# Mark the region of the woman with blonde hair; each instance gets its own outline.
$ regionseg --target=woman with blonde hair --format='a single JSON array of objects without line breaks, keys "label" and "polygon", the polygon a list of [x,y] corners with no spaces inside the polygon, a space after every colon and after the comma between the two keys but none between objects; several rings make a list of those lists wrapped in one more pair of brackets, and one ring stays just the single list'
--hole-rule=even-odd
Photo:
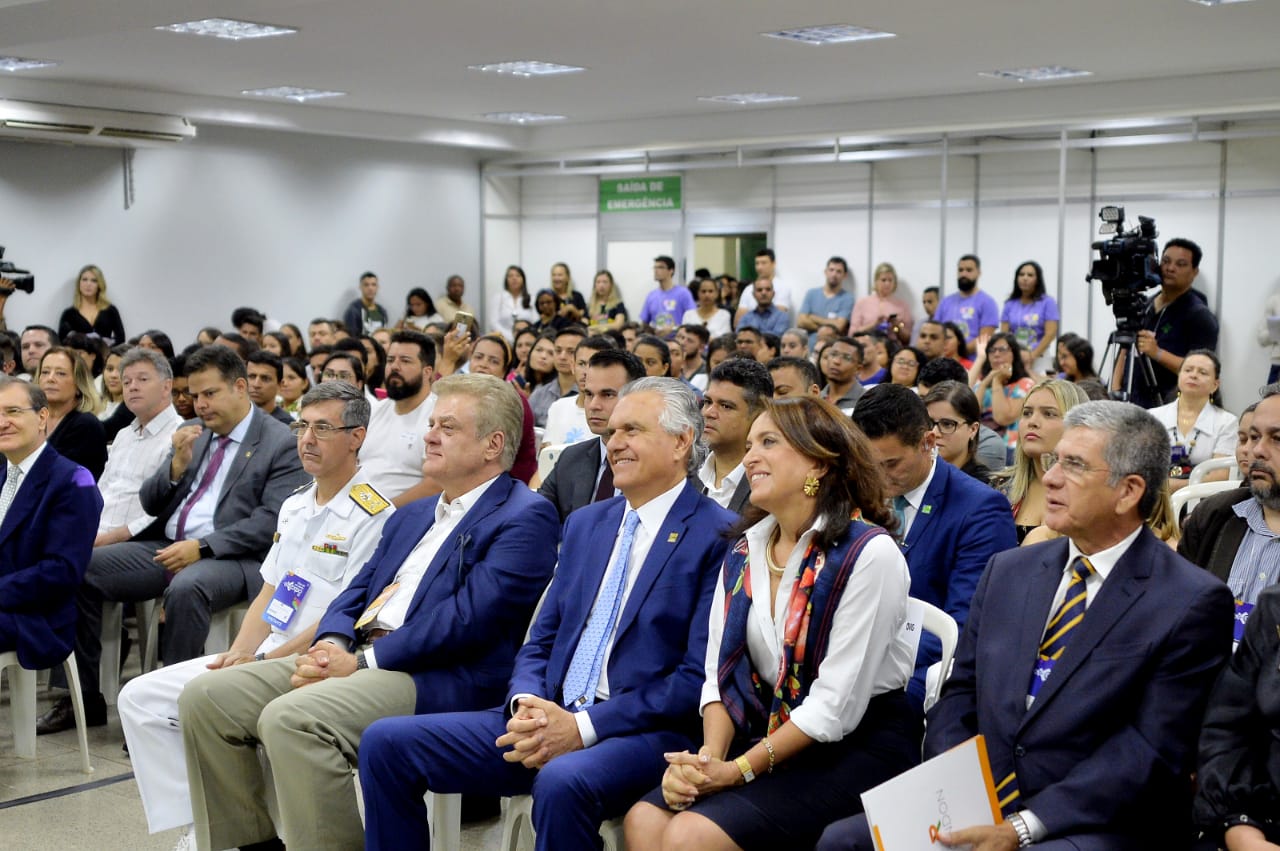
[{"label": "woman with blonde hair", "polygon": [[993,476],[992,485],[1003,492],[1010,501],[1020,544],[1034,528],[1042,526],[1046,493],[1043,483],[1044,470],[1042,456],[1054,452],[1063,432],[1062,417],[1072,408],[1089,400],[1076,384],[1058,379],[1046,379],[1033,386],[1025,398],[1019,422],[1019,439],[1012,464]]},{"label": "woman with blonde hair", "polygon": [[595,276],[587,309],[588,329],[591,334],[599,334],[611,329],[619,329],[628,319],[627,309],[619,292],[613,276],[609,270],[601,269]]},{"label": "woman with blonde hair", "polygon": [[849,336],[879,328],[895,337],[904,345],[910,343],[913,320],[910,306],[895,295],[898,285],[896,270],[890,263],[885,262],[878,265],[874,270],[871,293],[858,300],[850,316]]},{"label": "woman with blonde hair", "polygon": [[41,357],[35,381],[46,396],[49,413],[47,424],[47,441],[58,453],[88,469],[97,480],[101,475],[107,459],[106,437],[103,425],[96,415],[100,401],[87,365],[73,350],[54,346]]},{"label": "woman with blonde hair", "polygon": [[102,270],[97,265],[86,265],[79,272],[72,306],[63,311],[59,321],[58,335],[61,340],[72,332],[95,335],[105,340],[109,347],[125,342],[125,333],[118,310],[107,298],[107,284]]}]

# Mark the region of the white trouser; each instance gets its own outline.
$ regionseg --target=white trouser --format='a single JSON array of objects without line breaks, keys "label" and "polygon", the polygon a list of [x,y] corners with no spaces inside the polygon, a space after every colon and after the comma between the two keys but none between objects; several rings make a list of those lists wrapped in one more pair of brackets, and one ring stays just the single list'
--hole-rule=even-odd
[{"label": "white trouser", "polygon": [[149,828],[152,834],[191,824],[193,820],[182,735],[178,720],[178,698],[188,682],[208,670],[207,666],[216,656],[210,655],[161,668],[129,681],[119,693],[117,706]]}]

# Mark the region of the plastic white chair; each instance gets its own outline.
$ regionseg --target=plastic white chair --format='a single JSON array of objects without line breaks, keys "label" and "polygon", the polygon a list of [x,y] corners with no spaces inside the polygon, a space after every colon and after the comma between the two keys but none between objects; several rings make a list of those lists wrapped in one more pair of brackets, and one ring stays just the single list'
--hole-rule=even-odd
[{"label": "plastic white chair", "polygon": [[562,451],[571,444],[556,444],[547,446],[540,450],[538,458],[538,476],[541,481],[545,481],[552,471]]},{"label": "plastic white chair", "polygon": [[926,713],[937,700],[943,684],[950,675],[959,635],[958,627],[954,619],[947,613],[941,609],[928,603],[912,598],[912,604],[920,607],[922,613],[921,624],[922,629],[938,638],[941,643],[941,659],[929,667],[926,674],[926,693],[924,703]]},{"label": "plastic white chair", "polygon": [[[532,796],[524,795],[507,799],[503,822],[503,832],[499,847],[500,851],[530,851],[534,846],[535,834],[532,824]],[[625,851],[623,819],[619,818],[602,823],[599,831],[605,851]]]},{"label": "plastic white chair", "polygon": [[1200,500],[1221,492],[1234,489],[1240,487],[1239,482],[1227,481],[1214,481],[1188,485],[1173,493],[1171,499],[1174,517],[1181,517],[1184,507],[1189,514]]},{"label": "plastic white chair", "polygon": [[210,620],[209,632],[204,645],[204,653],[209,654],[225,652],[231,645],[240,628],[249,609],[248,601],[239,603],[213,614]]},{"label": "plastic white chair", "polygon": [[[100,690],[107,704],[112,705],[116,703],[120,685],[120,649],[124,603],[104,602],[101,625],[101,654],[99,674]],[[138,646],[142,674],[155,669],[157,656],[158,617],[163,598],[155,599],[134,603],[137,616]]]},{"label": "plastic white chair", "polygon": [[[37,672],[23,668],[18,661],[16,652],[0,653],[0,671],[7,671],[10,693],[11,718],[13,727],[14,749],[17,756],[30,759],[36,756],[36,706]],[[75,658],[71,653],[63,663],[73,708],[81,757],[82,771],[87,774],[93,771],[89,755],[84,710]]]},{"label": "plastic white chair", "polygon": [[1242,476],[1234,457],[1220,457],[1207,460],[1195,466],[1190,473],[1188,481],[1189,486],[1201,483],[1206,475],[1211,472],[1222,469],[1229,469],[1228,481],[1240,481]]}]

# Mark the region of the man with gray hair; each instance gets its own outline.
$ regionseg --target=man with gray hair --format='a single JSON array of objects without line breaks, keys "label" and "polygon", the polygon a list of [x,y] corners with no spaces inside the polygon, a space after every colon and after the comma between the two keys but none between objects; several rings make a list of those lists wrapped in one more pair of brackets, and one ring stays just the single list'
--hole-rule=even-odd
[{"label": "man with gray hair", "polygon": [[362,741],[360,767],[366,814],[366,847],[372,851],[429,847],[429,833],[422,789],[445,793],[532,794],[537,849],[597,849],[599,823],[621,814],[659,782],[666,765],[662,753],[695,748],[710,600],[728,542],[722,532],[737,518],[700,494],[690,478],[700,466],[702,419],[694,392],[677,379],[649,377],[624,386],[604,436],[619,496],[582,507],[568,516],[555,579],[517,660],[505,701],[485,711],[384,719],[370,727]]},{"label": "man with gray hair", "polygon": [[[953,672],[928,718],[925,758],[983,734],[1004,822],[992,828],[961,825],[940,840],[945,844],[984,848],[1105,849],[1186,847],[1190,834],[1190,804],[1197,738],[1209,690],[1231,651],[1232,596],[1224,584],[1171,551],[1146,528],[1168,474],[1169,444],[1164,428],[1146,411],[1125,403],[1098,400],[1070,410],[1055,454],[1045,455],[1046,524],[1063,538],[994,555],[979,583],[957,651]],[[848,820],[829,827],[819,849],[871,847],[865,828],[855,837]]]},{"label": "man with gray hair", "polygon": [[139,493],[143,482],[153,474],[167,458],[173,434],[183,421],[172,405],[172,371],[167,358],[153,350],[137,347],[124,354],[120,366],[124,404],[136,419],[118,433],[108,450],[106,466],[98,484],[104,503],[94,547],[98,547],[129,540],[143,531],[156,519],[142,507]]},{"label": "man with gray hair", "polygon": [[313,480],[286,499],[281,506],[275,539],[260,569],[263,584],[229,650],[167,666],[130,681],[119,694],[119,712],[151,834],[185,825],[180,849],[191,848],[192,810],[177,702],[187,682],[209,671],[219,678],[240,665],[249,669],[263,659],[287,658],[312,646],[319,617],[371,557],[393,508],[359,473],[357,455],[365,439],[371,406],[361,390],[345,382],[320,383],[302,397],[298,421],[290,423],[302,467]]},{"label": "man with gray hair", "polygon": [[[385,716],[484,708],[502,699],[516,653],[555,564],[560,525],[553,505],[509,475],[523,426],[523,405],[512,386],[487,374],[452,375],[435,384],[437,399],[426,434],[423,472],[443,488],[442,494],[401,506],[388,522],[377,549],[348,587],[331,602],[315,629],[315,640],[295,655],[203,674],[184,687],[179,702],[197,844],[200,848],[281,847],[262,791],[265,781],[256,748],[261,743],[272,766],[282,839],[296,848],[360,849],[363,836],[351,769],[366,726]],[[360,507],[366,511],[385,502],[373,494]]]}]

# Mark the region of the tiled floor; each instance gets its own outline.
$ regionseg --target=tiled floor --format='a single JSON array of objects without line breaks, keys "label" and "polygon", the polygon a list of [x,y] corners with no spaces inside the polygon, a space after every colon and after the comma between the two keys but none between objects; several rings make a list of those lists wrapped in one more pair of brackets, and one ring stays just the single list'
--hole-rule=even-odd
[{"label": "tiled floor", "polygon": [[[14,851],[167,851],[175,845],[178,830],[149,836],[129,757],[122,752],[123,734],[114,706],[109,708],[108,725],[88,730],[93,773],[82,774],[75,730],[38,738],[35,760],[14,755],[7,683],[0,695],[0,850]],[[498,847],[502,825],[497,818],[464,827],[462,851],[476,851]],[[25,798],[122,777],[126,779],[56,797],[10,806],[5,805]],[[42,689],[37,712],[43,713],[51,704],[54,694]]]}]

